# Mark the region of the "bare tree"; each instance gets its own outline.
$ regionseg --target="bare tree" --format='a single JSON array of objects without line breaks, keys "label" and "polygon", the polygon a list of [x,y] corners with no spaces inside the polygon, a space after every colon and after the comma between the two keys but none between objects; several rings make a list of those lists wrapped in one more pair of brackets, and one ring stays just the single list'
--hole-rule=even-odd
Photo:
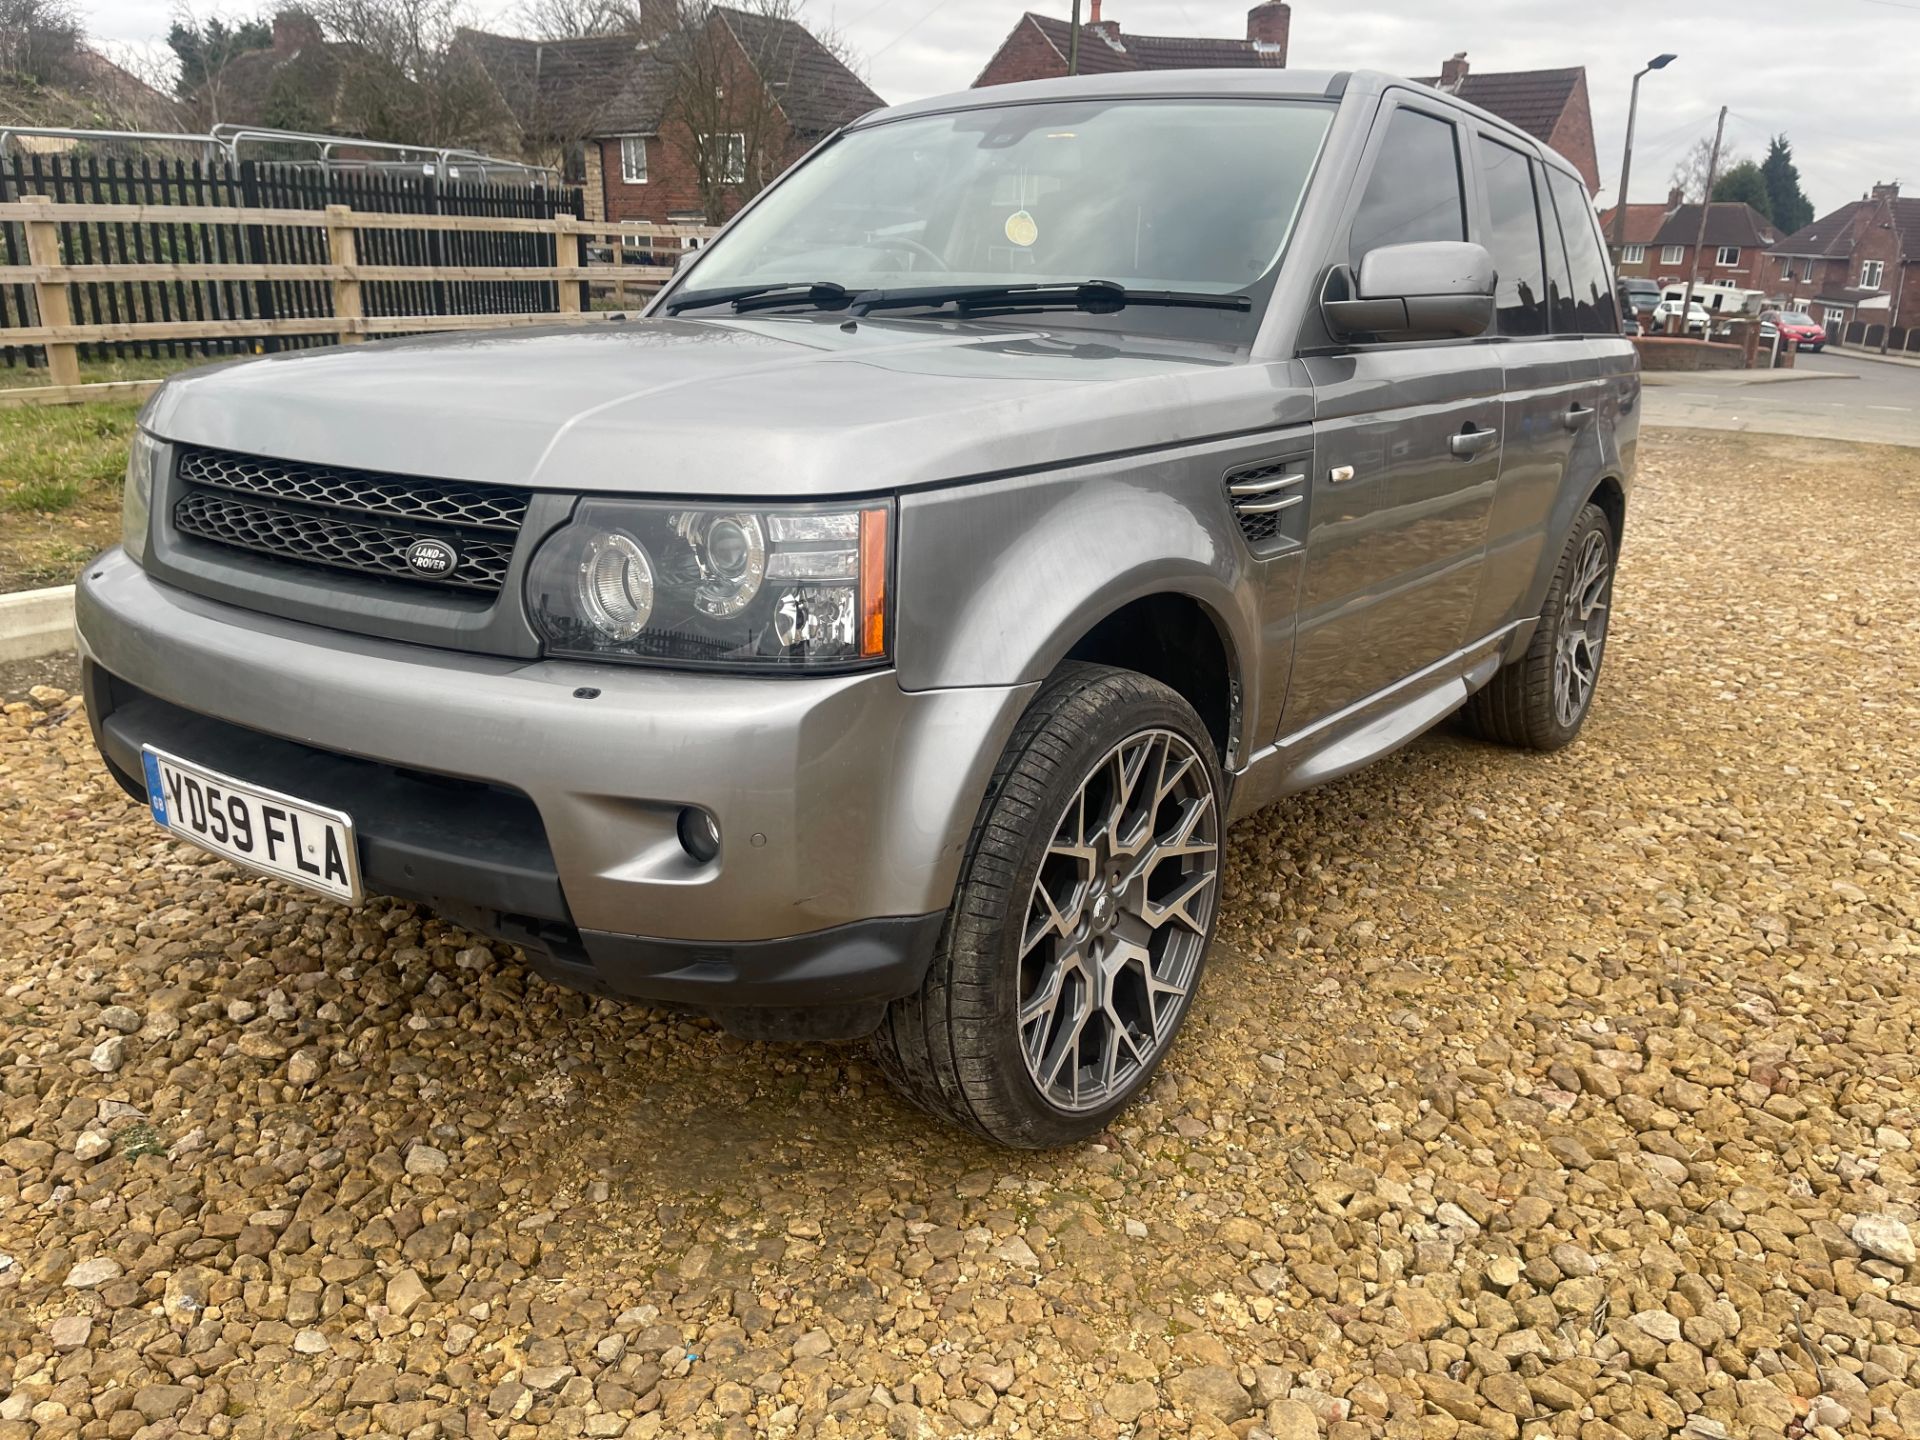
[{"label": "bare tree", "polygon": [[[1670,183],[1681,190],[1683,200],[1690,203],[1698,202],[1706,198],[1706,187],[1714,147],[1712,135],[1704,136],[1691,147],[1674,167]],[[1732,146],[1723,144],[1720,151],[1719,163],[1722,174],[1742,163],[1742,157]]]},{"label": "bare tree", "polygon": [[518,12],[519,26],[526,35],[541,39],[563,39],[596,36],[643,33],[643,0],[525,0]]},{"label": "bare tree", "polygon": [[65,84],[75,76],[84,39],[84,29],[78,7],[70,0],[0,0],[0,76],[14,77],[47,85]]},{"label": "bare tree", "polygon": [[460,0],[318,0],[312,10],[332,40],[341,70],[337,104],[339,122],[365,137],[421,145],[485,145],[497,140],[510,123],[496,89],[478,62],[456,41],[463,17]]},{"label": "bare tree", "polygon": [[707,221],[718,224],[792,163],[797,146],[809,137],[797,134],[786,104],[810,82],[808,60],[817,58],[816,45],[847,64],[839,38],[810,33],[802,21],[803,0],[740,0],[724,5],[705,0],[646,0],[649,13],[658,11],[663,32],[655,50],[670,73],[670,94],[661,126],[663,139],[678,145],[691,160]]}]

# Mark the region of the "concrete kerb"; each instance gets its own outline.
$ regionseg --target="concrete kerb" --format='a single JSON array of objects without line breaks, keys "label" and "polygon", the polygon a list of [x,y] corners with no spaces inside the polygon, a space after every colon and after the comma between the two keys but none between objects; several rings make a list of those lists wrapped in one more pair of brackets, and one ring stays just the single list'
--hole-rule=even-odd
[{"label": "concrete kerb", "polygon": [[1853,374],[1784,368],[1773,370],[1666,371],[1642,372],[1642,384],[1654,387],[1713,387],[1728,388],[1761,385],[1834,380],[1844,381],[1857,380],[1859,376]]},{"label": "concrete kerb", "polygon": [[74,586],[57,587],[0,595],[0,662],[30,659],[75,649],[74,622]]}]

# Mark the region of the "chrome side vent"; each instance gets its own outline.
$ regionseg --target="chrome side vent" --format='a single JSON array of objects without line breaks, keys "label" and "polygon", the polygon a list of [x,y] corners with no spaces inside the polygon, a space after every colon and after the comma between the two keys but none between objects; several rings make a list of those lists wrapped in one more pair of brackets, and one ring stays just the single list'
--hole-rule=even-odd
[{"label": "chrome side vent", "polygon": [[1226,480],[1229,502],[1248,545],[1258,548],[1268,546],[1283,538],[1284,514],[1304,504],[1306,499],[1308,472],[1306,456],[1295,459],[1265,463],[1230,473]]}]

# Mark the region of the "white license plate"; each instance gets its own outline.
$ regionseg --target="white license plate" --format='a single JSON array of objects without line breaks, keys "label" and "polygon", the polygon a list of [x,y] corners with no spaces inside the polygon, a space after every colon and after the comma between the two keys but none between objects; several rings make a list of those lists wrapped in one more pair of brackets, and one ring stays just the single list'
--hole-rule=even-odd
[{"label": "white license plate", "polygon": [[352,820],[346,813],[327,809],[212,772],[149,746],[143,748],[143,766],[153,818],[172,832],[223,857],[351,904],[362,898]]}]

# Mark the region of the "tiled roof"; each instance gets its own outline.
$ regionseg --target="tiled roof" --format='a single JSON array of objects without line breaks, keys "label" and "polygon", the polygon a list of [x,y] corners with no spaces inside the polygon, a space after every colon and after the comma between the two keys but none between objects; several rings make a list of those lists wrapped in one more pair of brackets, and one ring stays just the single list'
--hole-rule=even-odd
[{"label": "tiled roof", "polygon": [[[1878,211],[1880,201],[1874,199],[1855,200],[1819,219],[1778,243],[1774,248],[1776,254],[1827,259],[1850,258],[1861,237],[1861,232]],[[1920,262],[1920,198],[1897,198],[1891,201],[1891,219],[1899,232],[1901,253],[1911,262]]]},{"label": "tiled roof", "polygon": [[622,83],[602,105],[595,117],[593,132],[599,135],[656,134],[672,91],[673,67],[656,54],[650,52],[638,57]]},{"label": "tiled roof", "polygon": [[1920,262],[1920,198],[1903,198],[1892,201],[1892,211],[1894,223],[1901,236],[1901,254],[1907,263]]},{"label": "tiled roof", "polygon": [[577,139],[587,134],[600,107],[624,85],[642,50],[636,38],[629,35],[599,36],[553,40],[535,40],[464,28],[457,39],[487,72],[524,135],[544,139]]},{"label": "tiled roof", "polygon": [[[796,135],[805,140],[822,136],[886,103],[802,24],[718,5],[710,12],[715,23],[724,23],[750,58]],[[667,38],[652,50],[638,51],[630,59],[618,83],[603,90],[593,122],[593,134],[656,134],[671,97],[674,75]]]},{"label": "tiled roof", "polygon": [[[1278,51],[1260,47],[1248,39],[1138,35],[1120,30],[1110,24],[1082,26],[1078,69],[1085,74],[1204,68],[1282,68],[1282,58]],[[1036,27],[1064,59],[1072,46],[1072,26],[1068,21],[1028,12],[1021,22]]]},{"label": "tiled roof", "polygon": [[[1469,73],[1451,93],[1498,116],[1548,144],[1567,109],[1584,74],[1583,67],[1563,69],[1496,73]],[[1438,78],[1430,78],[1417,82],[1444,89]]]},{"label": "tiled roof", "polygon": [[788,125],[802,137],[822,136],[875,109],[884,108],[885,102],[804,26],[789,20],[728,7],[716,7],[715,14],[729,26],[787,117]]},{"label": "tiled roof", "polygon": [[1858,226],[1871,214],[1872,201],[1861,200],[1850,202],[1838,210],[1820,218],[1777,243],[1774,249],[1776,254],[1827,259],[1849,258],[1857,241]]},{"label": "tiled roof", "polygon": [[1856,306],[1865,301],[1884,296],[1886,291],[1844,286],[1823,291],[1816,299],[1827,302]]},{"label": "tiled roof", "polygon": [[1772,247],[1779,238],[1779,232],[1751,206],[1743,202],[1715,202],[1709,206],[1704,238],[1700,235],[1701,208],[1698,203],[1683,204],[1671,212],[1655,237],[1654,244],[1693,246],[1698,240],[1709,246]]},{"label": "tiled roof", "polygon": [[[1649,245],[1653,244],[1669,212],[1667,205],[1657,204],[1631,204],[1627,205],[1622,245]],[[1612,243],[1614,235],[1615,209],[1609,209],[1601,214],[1601,225],[1608,242]]]}]

